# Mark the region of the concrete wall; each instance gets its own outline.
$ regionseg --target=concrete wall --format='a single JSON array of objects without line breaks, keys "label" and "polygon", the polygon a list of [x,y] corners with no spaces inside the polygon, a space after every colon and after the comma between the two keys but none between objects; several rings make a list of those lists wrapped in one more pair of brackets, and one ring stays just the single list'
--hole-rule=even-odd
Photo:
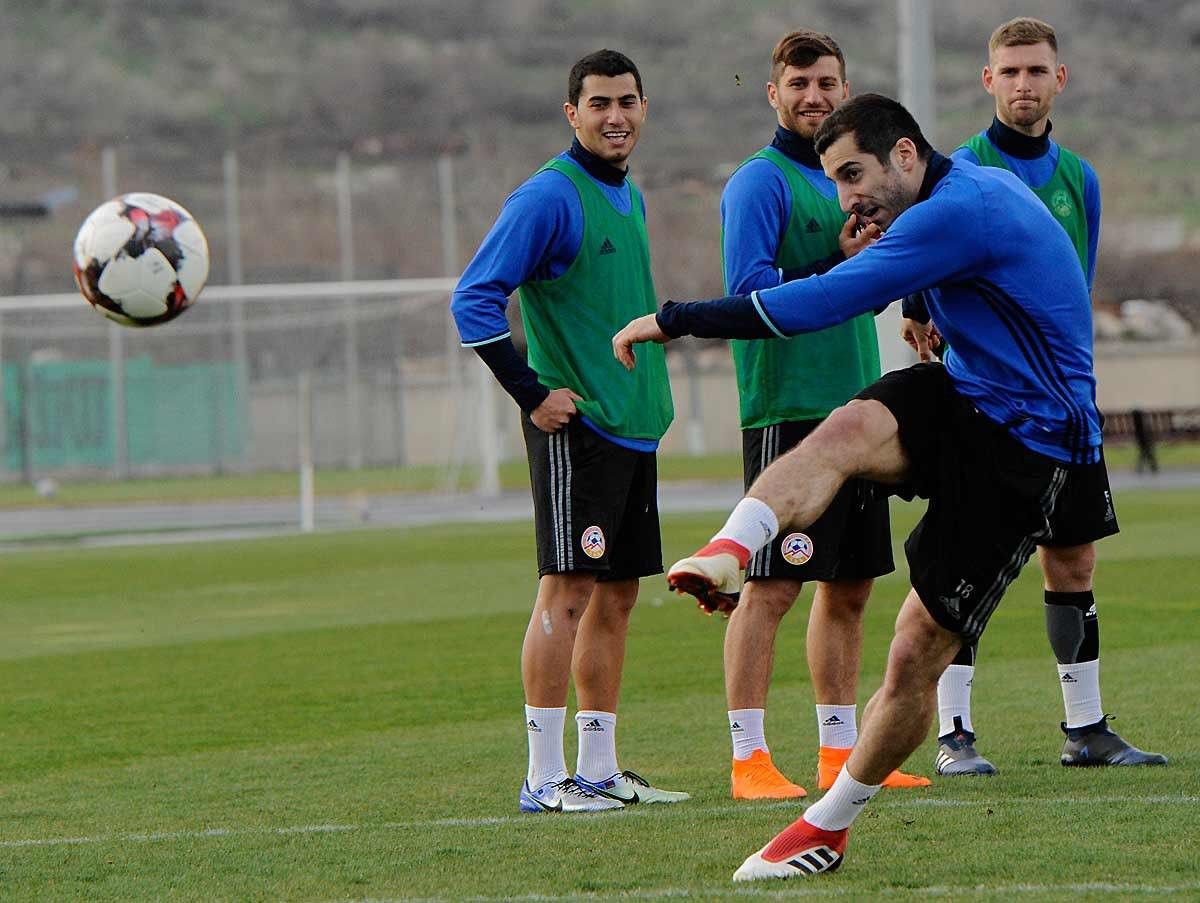
[{"label": "concrete wall", "polygon": [[[480,386],[470,364],[461,388],[453,390],[439,376],[413,374],[402,387],[388,376],[363,387],[363,451],[366,465],[421,464],[448,467],[477,460],[479,443],[485,440],[480,427]],[[671,353],[669,361],[676,418],[661,446],[667,454],[740,452],[737,392],[729,352],[724,346],[694,343],[687,354]],[[1200,340],[1180,343],[1103,343],[1097,346],[1096,359],[1099,404],[1102,410],[1156,409],[1200,406]],[[254,386],[251,408],[252,453],[247,464],[250,469],[295,467],[297,410],[296,389],[290,382]],[[318,466],[343,466],[350,455],[344,387],[335,375],[314,384],[314,443]],[[502,459],[521,458],[524,454],[516,405],[494,383],[490,388],[497,413]],[[885,367],[907,365],[906,346],[883,336]]]}]

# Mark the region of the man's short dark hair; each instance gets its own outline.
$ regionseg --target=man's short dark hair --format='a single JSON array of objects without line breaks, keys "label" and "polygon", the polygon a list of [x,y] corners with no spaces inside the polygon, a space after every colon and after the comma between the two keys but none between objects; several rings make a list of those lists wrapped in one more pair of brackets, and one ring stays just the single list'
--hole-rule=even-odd
[{"label": "man's short dark hair", "polygon": [[601,49],[584,57],[574,64],[569,74],[567,100],[572,105],[577,107],[582,90],[584,79],[590,75],[614,77],[629,73],[634,76],[639,98],[644,97],[642,82],[636,65],[625,55],[613,50]]},{"label": "man's short dark hair", "polygon": [[772,53],[772,63],[770,77],[771,82],[778,85],[783,72],[789,66],[804,69],[814,65],[822,56],[831,56],[837,59],[841,79],[845,81],[845,61],[843,53],[837,43],[829,35],[811,30],[801,29],[785,35],[777,44]]},{"label": "man's short dark hair", "polygon": [[933,149],[922,133],[914,118],[899,102],[881,95],[868,93],[854,97],[834,110],[820,126],[814,136],[814,146],[818,154],[822,154],[841,137],[848,134],[853,135],[859,150],[873,155],[885,167],[889,165],[890,151],[901,138],[909,138],[915,145],[920,159],[925,160],[931,156]]}]

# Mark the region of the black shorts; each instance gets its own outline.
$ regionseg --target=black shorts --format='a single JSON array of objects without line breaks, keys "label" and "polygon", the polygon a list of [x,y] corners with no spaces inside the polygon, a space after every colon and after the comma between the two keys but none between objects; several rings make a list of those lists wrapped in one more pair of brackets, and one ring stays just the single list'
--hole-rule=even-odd
[{"label": "black shorts", "polygon": [[956,392],[941,363],[926,363],[887,374],[857,396],[882,402],[898,421],[900,441],[910,462],[908,483],[895,491],[908,499],[915,495],[929,499],[928,509],[905,543],[911,583],[929,612],[940,625],[970,641],[978,639],[1007,588],[1033,552],[1037,542],[1047,538],[1057,496],[1067,478],[1068,467],[1025,447],[1004,428],[977,411],[970,401]]},{"label": "black shorts", "polygon": [[1059,495],[1051,521],[1051,536],[1038,544],[1051,547],[1065,547],[1087,544],[1119,532],[1106,465],[1101,451],[1101,460],[1094,464],[1068,466],[1066,481]]},{"label": "black shorts", "polygon": [[565,428],[552,434],[539,430],[525,414],[522,420],[533,494],[539,575],[596,571],[599,580],[630,579],[663,572],[657,501],[656,454],[631,450],[603,438],[575,416]]},{"label": "black shorts", "polygon": [[[746,572],[746,579],[784,578],[802,581],[816,580],[821,581],[873,578],[894,571],[887,492],[875,492],[875,484],[857,478],[844,484],[823,514],[803,532],[781,525],[777,539],[753,555]],[[749,489],[753,481],[771,462],[797,445],[823,421],[804,420],[742,430],[745,487]]]}]

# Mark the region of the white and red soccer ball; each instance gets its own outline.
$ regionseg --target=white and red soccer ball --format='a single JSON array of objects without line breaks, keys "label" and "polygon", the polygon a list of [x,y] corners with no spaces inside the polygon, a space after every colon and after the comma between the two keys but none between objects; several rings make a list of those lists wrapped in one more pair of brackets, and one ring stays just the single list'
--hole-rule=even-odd
[{"label": "white and red soccer ball", "polygon": [[110,200],[93,211],[83,223],[75,239],[73,269],[81,293],[101,314],[122,325],[141,327],[153,326],[173,320],[193,303],[206,282],[209,266],[208,245],[202,229],[187,210],[170,199],[151,193],[129,193]]}]

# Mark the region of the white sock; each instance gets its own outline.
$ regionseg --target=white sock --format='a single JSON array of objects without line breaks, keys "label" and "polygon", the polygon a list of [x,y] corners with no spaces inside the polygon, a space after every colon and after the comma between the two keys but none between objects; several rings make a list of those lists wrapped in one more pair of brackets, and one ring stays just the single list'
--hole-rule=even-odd
[{"label": "white sock", "polygon": [[756,749],[770,752],[765,739],[764,726],[765,710],[760,708],[731,710],[728,713],[734,758],[740,760],[748,759]]},{"label": "white sock", "polygon": [[825,705],[817,704],[816,709],[820,746],[846,749],[853,747],[857,739],[856,714],[856,705]]},{"label": "white sock", "polygon": [[619,772],[615,748],[615,737],[616,717],[615,713],[596,711],[578,711],[575,717],[579,738],[576,774],[586,780],[596,782],[605,780]]},{"label": "white sock", "polygon": [[712,537],[713,541],[720,539],[732,540],[745,548],[752,554],[763,546],[768,544],[777,535],[779,527],[776,516],[770,506],[755,498],[745,497],[736,506],[723,527]]},{"label": "white sock", "polygon": [[973,732],[970,702],[974,671],[974,666],[950,664],[939,680],[937,690],[939,721],[939,736],[956,733],[960,729],[955,723],[955,718],[961,718],[961,730]]},{"label": "white sock", "polygon": [[1069,729],[1097,723],[1103,716],[1099,682],[1099,660],[1070,664],[1057,664],[1063,698],[1066,724]]},{"label": "white sock", "polygon": [[816,803],[810,806],[804,813],[804,819],[810,824],[822,830],[835,831],[847,828],[862,811],[866,803],[880,790],[882,785],[865,785],[852,778],[847,768],[843,768],[829,791]]},{"label": "white sock", "polygon": [[565,762],[563,738],[566,708],[541,708],[525,705],[525,715],[529,752],[527,779],[530,788],[535,789],[550,780],[560,780],[567,777]]}]

